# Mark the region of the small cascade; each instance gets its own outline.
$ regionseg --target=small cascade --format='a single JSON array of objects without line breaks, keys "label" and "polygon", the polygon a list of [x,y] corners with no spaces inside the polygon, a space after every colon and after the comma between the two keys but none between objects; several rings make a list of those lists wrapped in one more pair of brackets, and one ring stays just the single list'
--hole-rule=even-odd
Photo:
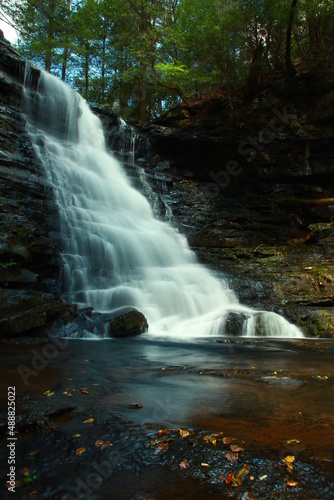
[{"label": "small cascade", "polygon": [[[276,314],[256,311],[239,304],[237,298],[224,279],[218,279],[206,268],[198,263],[185,238],[170,225],[157,219],[148,200],[133,187],[118,161],[107,152],[101,122],[90,110],[86,102],[57,79],[43,71],[34,101],[28,100],[29,123],[28,128],[36,152],[44,166],[57,200],[61,230],[61,253],[63,261],[64,298],[83,307],[92,307],[97,311],[108,313],[122,307],[133,307],[144,313],[148,321],[151,334],[182,337],[216,335],[224,335],[226,320],[231,311],[246,319],[242,328],[245,335],[252,336],[263,333],[267,336],[302,337],[300,330]],[[135,152],[135,136],[129,150]],[[259,327],[258,316],[262,320]]]}]

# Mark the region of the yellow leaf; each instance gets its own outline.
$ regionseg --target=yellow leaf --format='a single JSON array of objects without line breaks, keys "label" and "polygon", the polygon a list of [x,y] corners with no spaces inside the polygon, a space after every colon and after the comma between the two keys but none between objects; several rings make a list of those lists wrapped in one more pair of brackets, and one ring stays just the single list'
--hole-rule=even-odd
[{"label": "yellow leaf", "polygon": [[76,433],[71,436],[74,438],[81,437],[81,434],[80,433]]},{"label": "yellow leaf", "polygon": [[201,466],[204,467],[210,467],[210,465],[206,463],[201,463]]},{"label": "yellow leaf", "polygon": [[286,456],[284,459],[285,462],[291,464],[295,461],[295,456]]},{"label": "yellow leaf", "polygon": [[188,434],[190,434],[188,430],[184,430],[180,429],[180,434],[182,438],[184,438],[188,436],[190,435]]},{"label": "yellow leaf", "polygon": [[96,420],[94,418],[90,418],[86,420],[82,423],[86,424],[90,424],[94,422]]},{"label": "yellow leaf", "polygon": [[166,370],[165,369],[165,367],[161,368],[162,371]]},{"label": "yellow leaf", "polygon": [[48,397],[53,396],[54,394],[54,392],[52,392],[49,390],[48,390],[43,393],[46,397]]},{"label": "yellow leaf", "polygon": [[296,443],[296,444],[300,443],[300,440],[296,439],[289,439],[288,441],[287,439],[287,444],[291,444]]},{"label": "yellow leaf", "polygon": [[185,366],[184,365],[183,370],[186,370],[188,368]]},{"label": "yellow leaf", "polygon": [[296,485],[299,484],[295,481],[293,480],[291,480],[287,482],[287,486],[292,487],[298,486]]}]

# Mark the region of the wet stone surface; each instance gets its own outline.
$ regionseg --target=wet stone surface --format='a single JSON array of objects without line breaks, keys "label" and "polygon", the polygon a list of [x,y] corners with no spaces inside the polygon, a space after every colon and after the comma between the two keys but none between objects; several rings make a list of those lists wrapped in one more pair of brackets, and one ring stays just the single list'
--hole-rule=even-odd
[{"label": "wet stone surface", "polygon": [[[147,335],[140,338],[96,341],[62,341],[52,359],[46,359],[50,340],[33,344],[28,340],[18,345],[13,341],[1,343],[5,359],[0,369],[1,394],[6,394],[7,384],[16,385],[16,477],[18,481],[16,492],[19,498],[92,499],[125,499],[132,500],[176,498],[185,499],[230,498],[241,499],[331,499],[334,494],[333,435],[332,417],[334,409],[333,360],[334,346],[332,341],[254,341],[223,339],[201,339],[179,342],[154,338]],[[6,441],[2,440],[0,455],[2,464],[6,464]],[[2,423],[6,421],[6,401],[1,400]],[[2,424],[2,430],[6,436],[6,426]]]}]

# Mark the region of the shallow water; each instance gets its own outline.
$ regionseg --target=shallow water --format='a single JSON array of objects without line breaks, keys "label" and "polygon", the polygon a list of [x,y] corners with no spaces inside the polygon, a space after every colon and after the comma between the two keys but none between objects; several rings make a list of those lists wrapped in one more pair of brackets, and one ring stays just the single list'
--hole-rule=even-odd
[{"label": "shallow water", "polygon": [[[240,498],[250,490],[259,498],[334,498],[333,427],[334,403],[333,367],[334,347],[330,341],[217,340],[209,339],[185,342],[154,340],[149,335],[134,339],[93,341],[71,340],[56,349],[50,347],[51,343],[3,344],[0,377],[3,412],[8,385],[16,385],[18,422],[17,459],[18,498],[29,498],[31,491],[37,491],[40,498],[113,498],[117,499],[162,498]],[[213,432],[221,432],[245,449],[234,466],[224,458],[229,448],[221,444],[213,445],[204,441],[202,437]],[[156,439],[158,429],[181,429],[194,430],[194,435],[183,440],[177,433],[166,451],[157,454],[155,447],[146,447],[151,439]],[[232,489],[217,477],[239,469],[244,463],[250,465],[254,481],[245,478],[239,488]],[[103,461],[111,464],[111,474],[87,485],[87,479]],[[36,374],[27,376],[27,387],[17,371],[17,365],[33,368]],[[114,446],[106,450],[96,450],[95,439],[110,440]],[[296,456],[292,473],[281,463],[286,455]],[[37,479],[26,485],[21,471],[26,466]],[[54,360],[42,360],[37,361],[36,353],[52,354]],[[1,461],[6,473],[6,446],[2,442]],[[285,485],[292,476],[299,484],[291,490]],[[191,463],[185,471],[180,471],[179,465],[184,459]],[[86,447],[86,452],[77,458],[74,451],[79,447]],[[96,420],[92,425],[82,424],[90,416]],[[42,394],[47,390],[55,391],[51,398]],[[140,410],[129,407],[133,403],[140,403]],[[287,444],[288,439],[298,439],[300,443]],[[201,466],[202,461],[209,464],[209,472]],[[67,390],[73,397],[62,394]],[[71,437],[76,433],[82,434],[77,438]],[[89,394],[80,392],[83,387]],[[38,454],[29,455],[38,449]]]}]

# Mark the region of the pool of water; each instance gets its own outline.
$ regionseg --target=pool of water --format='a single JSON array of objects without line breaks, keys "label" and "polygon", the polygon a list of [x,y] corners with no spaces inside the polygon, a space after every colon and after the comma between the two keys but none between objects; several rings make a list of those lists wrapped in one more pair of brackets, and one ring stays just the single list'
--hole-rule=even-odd
[{"label": "pool of water", "polygon": [[[16,464],[17,494],[22,498],[38,497],[67,499],[74,498],[100,499],[219,498],[280,498],[334,498],[334,433],[333,426],[334,404],[334,346],[332,341],[219,339],[201,339],[179,342],[147,336],[132,339],[91,341],[77,340],[42,340],[38,342],[3,343],[0,372],[1,410],[5,418],[7,386],[15,386],[17,419]],[[236,473],[246,462],[251,471],[239,487],[232,488],[224,482],[229,472]],[[222,442],[223,435],[244,449],[234,464],[224,457],[231,448]],[[172,440],[161,450],[149,442],[158,440],[157,432],[162,429],[171,430]],[[2,473],[8,473],[6,439],[1,446]],[[110,440],[112,447],[100,449],[94,444],[98,439],[104,441]],[[291,471],[283,460],[287,456],[295,456]],[[203,438],[219,432],[218,442],[213,443]],[[110,464],[105,477],[98,469],[101,463]],[[178,429],[188,430],[190,434],[182,439]],[[179,469],[182,461],[190,462],[185,470]],[[297,483],[293,488],[286,485],[291,479]],[[85,448],[85,452],[77,456],[77,448]],[[90,418],[95,418],[91,424],[82,423]],[[29,473],[25,477],[21,471],[27,468]],[[53,393],[50,397],[45,396],[46,391]]]}]

